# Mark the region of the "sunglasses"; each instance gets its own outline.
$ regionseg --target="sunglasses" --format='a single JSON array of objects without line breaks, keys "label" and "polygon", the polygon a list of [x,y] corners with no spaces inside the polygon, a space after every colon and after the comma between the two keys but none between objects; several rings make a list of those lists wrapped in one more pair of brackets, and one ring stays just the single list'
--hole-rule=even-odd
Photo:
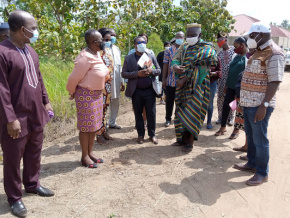
[{"label": "sunglasses", "polygon": [[137,42],[137,44],[147,44],[147,42],[145,41],[141,41]]},{"label": "sunglasses", "polygon": [[103,41],[108,42],[109,41],[113,41],[110,39],[103,39]]}]

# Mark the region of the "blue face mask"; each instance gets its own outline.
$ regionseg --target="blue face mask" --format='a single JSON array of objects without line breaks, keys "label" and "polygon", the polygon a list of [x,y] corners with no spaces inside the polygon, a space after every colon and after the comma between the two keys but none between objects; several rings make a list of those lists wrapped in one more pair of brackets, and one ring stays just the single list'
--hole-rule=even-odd
[{"label": "blue face mask", "polygon": [[33,32],[24,27],[27,31],[33,34],[33,37],[30,38],[25,35],[30,41],[30,43],[32,43],[36,42],[39,36],[39,34],[38,30],[34,30]]},{"label": "blue face mask", "polygon": [[104,42],[104,46],[107,48],[109,48],[111,45],[111,41],[107,41],[109,42]]},{"label": "blue face mask", "polygon": [[142,43],[140,44],[138,44],[137,47],[137,51],[141,53],[144,53],[146,50],[146,44]]},{"label": "blue face mask", "polygon": [[117,41],[115,36],[111,36],[111,38],[112,42],[111,40],[112,44],[115,44],[116,42]]},{"label": "blue face mask", "polygon": [[180,45],[185,41],[182,39],[176,39],[175,43],[178,45]]}]

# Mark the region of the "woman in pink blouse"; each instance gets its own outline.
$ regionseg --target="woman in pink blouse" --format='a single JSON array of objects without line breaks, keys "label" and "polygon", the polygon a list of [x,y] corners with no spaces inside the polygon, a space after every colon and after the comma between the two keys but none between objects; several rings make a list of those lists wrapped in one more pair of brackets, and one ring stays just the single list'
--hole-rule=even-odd
[{"label": "woman in pink blouse", "polygon": [[109,69],[105,65],[102,60],[99,51],[103,48],[102,35],[96,30],[90,29],[85,32],[85,40],[87,44],[86,48],[80,52],[75,61],[75,66],[71,74],[68,79],[67,88],[72,99],[74,98],[76,102],[77,114],[77,127],[79,130],[79,139],[82,149],[82,154],[81,161],[82,165],[91,168],[96,168],[99,163],[103,163],[102,159],[96,157],[93,152],[93,148],[96,131],[100,129],[102,124],[103,106],[103,99],[102,90],[104,89],[106,77],[109,73]]}]

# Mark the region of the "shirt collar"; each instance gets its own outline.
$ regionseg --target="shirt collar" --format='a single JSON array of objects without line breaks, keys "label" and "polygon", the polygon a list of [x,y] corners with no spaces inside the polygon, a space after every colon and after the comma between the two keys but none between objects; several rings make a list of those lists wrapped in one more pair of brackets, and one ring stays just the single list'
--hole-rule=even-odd
[{"label": "shirt collar", "polygon": [[262,50],[263,50],[267,47],[272,43],[272,39],[269,40],[265,43],[260,46],[259,48]]}]

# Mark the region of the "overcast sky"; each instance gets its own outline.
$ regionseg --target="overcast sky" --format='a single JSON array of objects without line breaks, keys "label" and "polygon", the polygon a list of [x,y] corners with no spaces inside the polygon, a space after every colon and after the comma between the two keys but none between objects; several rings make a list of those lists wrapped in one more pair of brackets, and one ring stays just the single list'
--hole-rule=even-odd
[{"label": "overcast sky", "polygon": [[228,0],[227,10],[233,15],[244,14],[248,15],[267,23],[273,22],[279,25],[281,24],[282,20],[289,20],[290,23],[290,1],[288,0],[233,0]]}]

